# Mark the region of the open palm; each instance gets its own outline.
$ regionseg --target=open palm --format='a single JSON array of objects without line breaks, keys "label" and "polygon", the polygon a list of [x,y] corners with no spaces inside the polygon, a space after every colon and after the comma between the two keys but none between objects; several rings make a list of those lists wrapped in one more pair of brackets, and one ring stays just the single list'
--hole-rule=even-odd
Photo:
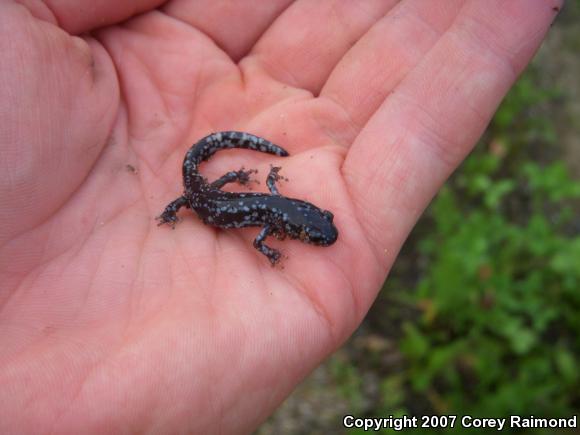
[{"label": "open palm", "polygon": [[[248,432],[257,426],[322,359],[339,346],[362,320],[406,236],[432,196],[477,140],[502,97],[537,48],[555,12],[544,0],[492,1],[300,1],[278,0],[258,3],[227,1],[44,1],[26,8],[10,1],[0,4],[0,147],[0,433],[176,432]],[[175,229],[157,227],[154,219],[182,190],[180,167],[186,148],[206,134],[222,130],[241,130],[260,135],[288,150],[292,156],[282,159],[246,151],[223,152],[202,169],[210,180],[239,167],[258,168],[262,191],[269,165],[275,162],[289,180],[279,186],[283,195],[304,199],[333,212],[340,235],[333,247],[319,248],[293,241],[269,242],[283,253],[282,267],[274,267],[251,246],[257,229],[219,230],[203,225],[188,209]],[[90,30],[91,37],[71,37]]]}]

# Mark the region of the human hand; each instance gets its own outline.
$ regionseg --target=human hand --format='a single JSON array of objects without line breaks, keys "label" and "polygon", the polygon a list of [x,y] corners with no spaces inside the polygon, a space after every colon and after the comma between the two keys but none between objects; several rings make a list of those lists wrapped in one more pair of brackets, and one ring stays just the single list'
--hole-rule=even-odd
[{"label": "human hand", "polygon": [[[0,108],[0,220],[0,433],[249,432],[268,416],[302,378],[351,334],[367,312],[402,244],[423,209],[480,136],[497,105],[539,45],[560,3],[542,0],[425,2],[421,0],[348,2],[273,0],[254,8],[248,2],[136,1],[61,1],[30,2],[29,10],[10,1],[0,4]],[[279,186],[284,195],[305,199],[333,212],[340,235],[333,247],[318,248],[295,241],[273,242],[287,257],[277,269],[251,246],[257,229],[220,231],[204,225],[187,210],[174,231],[157,227],[154,218],[182,190],[180,169],[185,149],[207,133],[229,129],[244,130],[264,137],[287,149],[292,156],[278,161],[290,181]],[[202,168],[210,180],[239,166],[258,167],[263,179],[272,156],[236,151]],[[70,37],[92,29],[92,36]]]}]

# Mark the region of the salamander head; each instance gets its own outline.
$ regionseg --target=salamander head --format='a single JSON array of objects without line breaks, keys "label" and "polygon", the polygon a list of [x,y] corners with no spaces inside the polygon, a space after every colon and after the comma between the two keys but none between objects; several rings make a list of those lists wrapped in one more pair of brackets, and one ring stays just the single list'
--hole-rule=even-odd
[{"label": "salamander head", "polygon": [[329,211],[317,209],[311,209],[308,213],[308,221],[301,226],[298,238],[303,242],[321,246],[328,246],[334,243],[337,239],[338,235],[338,231],[333,222],[333,214]]}]

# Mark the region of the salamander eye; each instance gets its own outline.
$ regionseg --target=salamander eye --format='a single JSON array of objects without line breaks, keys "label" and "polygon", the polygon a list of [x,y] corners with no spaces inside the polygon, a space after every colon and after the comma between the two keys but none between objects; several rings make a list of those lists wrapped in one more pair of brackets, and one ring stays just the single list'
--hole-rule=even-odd
[{"label": "salamander eye", "polygon": [[330,222],[332,222],[334,217],[334,215],[329,211],[325,211],[327,210],[323,211],[323,216]]}]

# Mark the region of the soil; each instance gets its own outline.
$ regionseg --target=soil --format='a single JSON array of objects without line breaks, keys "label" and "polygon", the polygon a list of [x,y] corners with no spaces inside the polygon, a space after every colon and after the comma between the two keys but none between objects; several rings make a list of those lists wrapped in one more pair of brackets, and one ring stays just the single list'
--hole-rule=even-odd
[{"label": "soil", "polygon": [[[346,414],[355,413],[360,416],[366,413],[377,414],[373,404],[377,399],[381,380],[396,373],[403,362],[396,345],[402,320],[412,318],[415,314],[407,307],[397,305],[382,292],[363,324],[350,340],[327,361],[312,373],[256,433],[260,435],[281,434],[322,434],[343,432],[342,419]],[[563,97],[551,104],[550,115],[554,122],[558,140],[557,147],[558,159],[566,162],[573,178],[580,179],[580,24],[580,0],[567,2],[534,60],[541,85],[561,90]],[[416,279],[419,259],[411,253],[416,253],[412,246],[422,235],[413,232],[394,267],[402,285],[414,286],[410,279]],[[357,409],[353,409],[353,399],[346,394],[336,380],[336,365],[346,361],[357,368],[360,396],[354,399]],[[365,362],[370,354],[376,354],[377,347],[380,351],[381,361],[370,364]],[[421,398],[417,398],[417,405],[421,405]]]}]

